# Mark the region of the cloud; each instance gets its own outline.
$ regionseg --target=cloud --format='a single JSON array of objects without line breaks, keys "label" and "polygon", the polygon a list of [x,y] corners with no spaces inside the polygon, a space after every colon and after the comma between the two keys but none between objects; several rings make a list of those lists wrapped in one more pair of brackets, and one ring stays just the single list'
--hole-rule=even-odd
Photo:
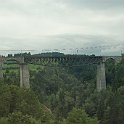
[{"label": "cloud", "polygon": [[83,46],[89,46],[95,44],[95,45],[100,44],[100,45],[105,43],[108,44],[108,42],[113,43],[118,42],[123,44],[124,34],[123,36],[124,28],[123,24],[124,20],[124,1],[122,0],[4,0],[0,0],[0,45],[1,43],[0,49],[39,49],[50,49],[59,48],[57,49],[66,48],[73,48],[71,47],[77,48]]},{"label": "cloud", "polygon": [[73,7],[77,7],[81,9],[81,8],[83,9],[87,8],[85,9],[96,9],[94,10],[99,9],[99,10],[106,9],[120,9],[121,8],[122,10],[124,3],[124,1],[123,0],[61,0],[61,2],[65,1],[63,2],[66,3],[68,5],[72,6]]},{"label": "cloud", "polygon": [[[64,35],[58,35],[46,36],[34,38],[15,38],[10,37],[6,38],[7,37],[0,38],[0,41],[4,41],[1,43],[0,50],[10,50],[9,53],[13,53],[12,49],[13,50],[17,50],[17,52],[21,52],[21,50],[27,50],[31,50],[32,53],[51,52],[62,52],[68,54],[85,54],[92,55],[90,54],[101,55],[120,55],[122,49],[123,51],[124,47],[124,43],[123,45],[121,41],[119,42],[118,43],[115,39],[117,38],[113,38],[104,36],[84,35],[71,35],[68,34]],[[18,44],[17,42],[18,40]],[[11,45],[10,43],[11,41]],[[28,52],[30,51],[26,51]],[[35,51],[32,51],[33,50]]]}]

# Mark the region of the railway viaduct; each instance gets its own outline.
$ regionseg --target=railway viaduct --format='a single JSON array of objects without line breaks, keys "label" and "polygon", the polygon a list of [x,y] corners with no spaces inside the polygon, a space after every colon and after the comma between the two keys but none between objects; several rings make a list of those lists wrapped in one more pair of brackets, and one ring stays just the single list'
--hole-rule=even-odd
[{"label": "railway viaduct", "polygon": [[72,61],[80,61],[86,63],[90,63],[97,64],[97,70],[96,81],[97,91],[102,91],[100,90],[106,89],[106,83],[105,66],[105,62],[109,59],[113,59],[115,60],[115,64],[119,63],[121,61],[122,57],[123,56],[92,56],[76,55],[78,56],[70,55],[66,55],[68,56],[52,57],[47,57],[49,56],[45,57],[46,56],[42,57],[32,57],[34,56],[28,57],[2,57],[1,55],[0,60],[0,78],[3,78],[2,66],[4,62],[10,59],[12,59],[16,60],[20,67],[20,87],[23,87],[28,89],[29,87],[30,89],[30,84],[29,79],[30,77],[27,63],[32,62],[36,62],[47,61],[52,62],[65,61],[63,62]]}]

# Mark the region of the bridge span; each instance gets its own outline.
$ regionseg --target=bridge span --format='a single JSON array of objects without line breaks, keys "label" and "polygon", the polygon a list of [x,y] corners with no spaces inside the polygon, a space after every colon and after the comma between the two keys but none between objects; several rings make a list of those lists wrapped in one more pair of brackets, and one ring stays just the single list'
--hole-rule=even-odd
[{"label": "bridge span", "polygon": [[84,63],[88,63],[97,64],[97,73],[96,78],[97,76],[96,85],[98,87],[96,87],[98,91],[100,91],[104,89],[106,89],[106,83],[105,66],[105,62],[109,59],[114,59],[116,64],[120,62],[122,58],[122,56],[98,56],[90,55],[92,56],[80,55],[66,55],[62,56],[35,56],[19,57],[4,57],[0,56],[0,78],[3,78],[2,66],[4,62],[11,59],[16,60],[20,67],[20,87],[29,88],[30,88],[30,84],[29,80],[30,76],[29,74],[28,63],[33,62],[41,62],[45,61],[54,62],[61,62],[74,61],[72,62],[79,61]]}]

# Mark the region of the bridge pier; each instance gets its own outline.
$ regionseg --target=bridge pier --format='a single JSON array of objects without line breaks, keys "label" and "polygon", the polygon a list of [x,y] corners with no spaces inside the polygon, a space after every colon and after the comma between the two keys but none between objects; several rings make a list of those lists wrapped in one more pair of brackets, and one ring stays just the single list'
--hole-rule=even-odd
[{"label": "bridge pier", "polygon": [[0,79],[4,78],[3,77],[2,65],[2,62],[0,62]]},{"label": "bridge pier", "polygon": [[3,73],[2,69],[3,61],[2,56],[0,56],[0,79],[4,78],[3,77]]},{"label": "bridge pier", "polygon": [[29,89],[30,87],[29,78],[29,74],[28,65],[24,63],[20,64],[20,87],[23,88]]},{"label": "bridge pier", "polygon": [[102,91],[100,90],[106,89],[106,81],[105,68],[105,63],[103,62],[99,62],[101,63],[97,65],[97,91]]},{"label": "bridge pier", "polygon": [[[16,58],[9,58],[11,59],[15,59],[20,66],[20,87],[23,88],[29,89],[30,87],[29,79],[30,75],[29,74],[28,65],[24,63],[24,57],[18,57]],[[2,66],[4,61],[8,60],[8,58],[0,56],[0,79],[4,78],[3,77],[3,75]]]}]

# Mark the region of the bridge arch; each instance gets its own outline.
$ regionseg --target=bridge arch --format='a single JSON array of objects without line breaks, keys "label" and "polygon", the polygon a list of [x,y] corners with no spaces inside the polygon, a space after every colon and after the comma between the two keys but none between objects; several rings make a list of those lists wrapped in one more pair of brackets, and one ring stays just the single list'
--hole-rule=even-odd
[{"label": "bridge arch", "polygon": [[104,56],[102,57],[103,61],[104,62],[105,62],[110,59],[116,60],[115,61],[116,64],[120,63],[120,62],[122,58],[121,56]]}]

